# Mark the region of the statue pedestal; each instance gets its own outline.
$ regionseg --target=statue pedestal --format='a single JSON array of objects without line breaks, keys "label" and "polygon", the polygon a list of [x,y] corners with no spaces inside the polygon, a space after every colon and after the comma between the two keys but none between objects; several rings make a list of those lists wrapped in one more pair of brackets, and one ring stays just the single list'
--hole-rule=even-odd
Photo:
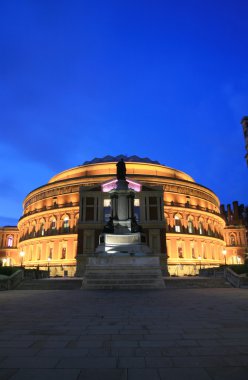
[{"label": "statue pedestal", "polygon": [[[104,241],[97,247],[95,253],[102,256],[113,256],[111,255],[120,256],[140,256],[151,255],[152,253],[150,249],[142,240],[145,240],[145,235],[139,232],[136,233],[122,234],[120,230],[120,234],[108,234],[106,233],[101,235]],[[120,228],[124,228],[122,225]]]}]

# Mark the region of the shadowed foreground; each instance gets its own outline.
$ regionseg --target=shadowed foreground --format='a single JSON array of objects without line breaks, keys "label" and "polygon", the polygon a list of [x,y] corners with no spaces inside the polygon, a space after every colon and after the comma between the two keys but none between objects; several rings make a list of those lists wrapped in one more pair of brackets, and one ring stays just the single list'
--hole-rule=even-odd
[{"label": "shadowed foreground", "polygon": [[106,291],[58,290],[50,291],[40,290],[34,291],[24,290],[0,292],[0,379],[22,380],[57,380],[120,380],[164,380],[182,379],[247,380],[248,366],[248,293],[246,289],[234,289],[168,289],[156,291]]}]

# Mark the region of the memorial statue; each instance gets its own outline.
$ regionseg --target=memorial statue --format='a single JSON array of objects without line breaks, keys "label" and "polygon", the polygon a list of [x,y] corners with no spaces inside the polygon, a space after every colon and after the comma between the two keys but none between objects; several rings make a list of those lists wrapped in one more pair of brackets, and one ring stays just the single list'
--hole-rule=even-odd
[{"label": "memorial statue", "polygon": [[116,164],[117,170],[117,179],[120,180],[126,180],[126,166],[124,161],[122,157],[121,160]]}]

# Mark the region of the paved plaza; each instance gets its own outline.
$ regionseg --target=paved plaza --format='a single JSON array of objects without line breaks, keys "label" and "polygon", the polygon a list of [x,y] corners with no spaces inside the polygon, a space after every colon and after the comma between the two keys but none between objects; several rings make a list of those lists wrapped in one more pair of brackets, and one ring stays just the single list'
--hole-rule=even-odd
[{"label": "paved plaza", "polygon": [[153,291],[120,291],[46,290],[32,291],[28,290],[4,291],[0,292],[0,380],[9,380],[158,380],[188,379],[207,380],[248,380],[248,289],[227,289],[168,289]]}]

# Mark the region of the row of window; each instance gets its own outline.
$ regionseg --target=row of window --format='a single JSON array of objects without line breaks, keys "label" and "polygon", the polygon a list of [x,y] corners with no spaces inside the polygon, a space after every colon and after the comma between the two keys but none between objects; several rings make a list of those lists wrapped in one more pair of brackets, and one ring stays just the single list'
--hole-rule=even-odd
[{"label": "row of window", "polygon": [[[174,219],[175,220],[174,231],[179,233],[184,231],[183,230],[183,229],[180,217],[176,215]],[[187,225],[187,232],[190,234],[194,234],[195,232],[195,227],[192,220],[190,219],[189,218]],[[201,236],[202,235],[204,234],[204,230],[203,223],[200,221],[199,220],[198,227],[198,232]],[[212,236],[213,232],[209,225],[207,232],[208,236]]]},{"label": "row of window", "polygon": [[[195,247],[192,245],[190,249],[191,257],[192,259],[196,259],[200,260],[203,259],[207,259],[207,255],[206,246],[203,244],[201,248],[201,255],[197,255]],[[182,246],[178,246],[177,249],[178,258],[184,259],[184,253],[183,248]],[[212,248],[211,251],[211,257],[214,261],[216,258],[216,254],[214,248]]]},{"label": "row of window", "polygon": [[[67,251],[66,247],[62,247],[61,252],[59,259],[66,259]],[[54,255],[54,252],[53,247],[50,247],[49,250],[47,260],[52,260]],[[31,261],[34,259],[33,254],[33,248],[31,247],[30,246],[29,251],[28,260]],[[38,261],[41,260],[41,247],[38,247],[37,250],[37,259]]]}]

